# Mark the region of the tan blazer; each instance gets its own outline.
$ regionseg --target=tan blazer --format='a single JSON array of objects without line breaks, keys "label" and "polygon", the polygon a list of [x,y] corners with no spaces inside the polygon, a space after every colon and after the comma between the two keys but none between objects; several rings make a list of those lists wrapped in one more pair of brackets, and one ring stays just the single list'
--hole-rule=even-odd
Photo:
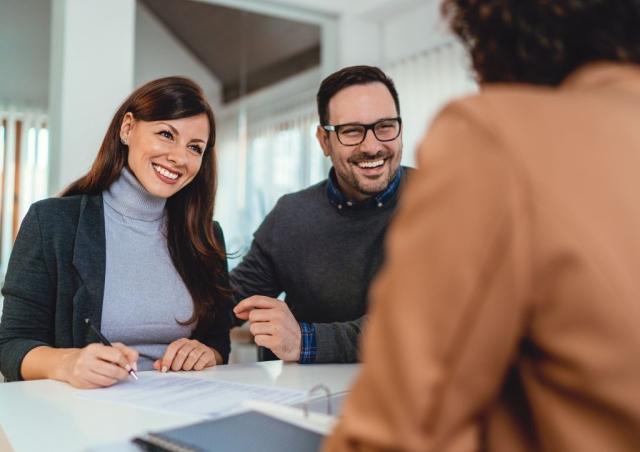
[{"label": "tan blazer", "polygon": [[482,94],[450,104],[439,116],[418,152],[421,171],[409,182],[388,238],[386,266],[372,288],[372,313],[363,340],[363,369],[346,404],[341,421],[325,450],[489,451],[640,451],[640,67],[598,63],[580,70],[558,89],[511,85],[487,87]]}]

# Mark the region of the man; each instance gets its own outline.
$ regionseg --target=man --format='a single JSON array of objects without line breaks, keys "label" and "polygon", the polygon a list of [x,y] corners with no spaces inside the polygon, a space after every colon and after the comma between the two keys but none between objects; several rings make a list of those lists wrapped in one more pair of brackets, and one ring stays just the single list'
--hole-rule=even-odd
[{"label": "man", "polygon": [[640,450],[640,224],[640,32],[640,3],[636,0],[483,1],[447,0],[455,31],[467,42],[484,92],[451,104],[440,114],[419,150],[419,172],[409,183],[396,221],[389,232],[386,264],[372,288],[372,310],[363,343],[363,369],[343,410],[343,418],[326,447],[328,451],[636,451]]},{"label": "man", "polygon": [[[321,84],[317,96],[320,124],[316,135],[325,155],[330,158],[333,166],[327,180],[299,192],[283,196],[255,233],[251,248],[240,264],[231,273],[231,283],[238,303],[234,311],[239,319],[248,320],[257,345],[265,347],[273,353],[262,358],[308,363],[319,362],[355,362],[358,358],[358,339],[367,307],[366,296],[369,284],[383,261],[382,245],[388,223],[396,207],[399,192],[408,171],[400,166],[402,151],[402,132],[398,95],[392,81],[377,67],[356,66],[343,69],[327,77]],[[285,302],[275,299],[282,292],[286,293]]]}]

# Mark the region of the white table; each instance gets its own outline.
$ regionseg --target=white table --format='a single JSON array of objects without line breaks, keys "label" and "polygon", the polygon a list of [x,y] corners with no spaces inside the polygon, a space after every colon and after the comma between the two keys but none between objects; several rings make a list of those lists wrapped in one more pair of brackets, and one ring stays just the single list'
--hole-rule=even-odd
[{"label": "white table", "polygon": [[[201,417],[193,415],[164,413],[135,407],[85,399],[74,396],[74,390],[71,386],[51,380],[34,381],[0,384],[0,425],[15,452],[45,451],[79,451],[107,446],[111,444],[124,444],[133,437],[151,430],[161,430],[199,421]],[[357,364],[300,365],[291,363],[284,364],[280,361],[221,366],[189,374],[198,377],[303,390],[308,390],[317,384],[324,383],[333,393],[346,391],[353,381],[359,368]]]}]

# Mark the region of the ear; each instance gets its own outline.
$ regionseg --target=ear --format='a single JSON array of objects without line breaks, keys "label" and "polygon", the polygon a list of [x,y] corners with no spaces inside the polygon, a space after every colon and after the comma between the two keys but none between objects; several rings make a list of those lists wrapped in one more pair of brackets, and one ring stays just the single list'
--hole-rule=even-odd
[{"label": "ear", "polygon": [[129,136],[134,126],[135,121],[133,116],[131,112],[127,112],[124,116],[121,123],[120,132],[120,138],[124,143],[128,143]]},{"label": "ear", "polygon": [[330,139],[328,131],[324,130],[319,124],[316,131],[316,137],[322,149],[325,156],[330,156],[331,152]]}]

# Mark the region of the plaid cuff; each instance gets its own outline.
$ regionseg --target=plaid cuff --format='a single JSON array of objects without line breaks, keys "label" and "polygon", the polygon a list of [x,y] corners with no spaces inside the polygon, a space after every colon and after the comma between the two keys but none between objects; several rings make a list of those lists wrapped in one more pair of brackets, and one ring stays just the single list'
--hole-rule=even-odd
[{"label": "plaid cuff", "polygon": [[316,344],[316,331],[315,327],[313,323],[300,322],[300,326],[302,335],[302,340],[300,356],[299,363],[305,364],[315,363],[317,349]]}]

